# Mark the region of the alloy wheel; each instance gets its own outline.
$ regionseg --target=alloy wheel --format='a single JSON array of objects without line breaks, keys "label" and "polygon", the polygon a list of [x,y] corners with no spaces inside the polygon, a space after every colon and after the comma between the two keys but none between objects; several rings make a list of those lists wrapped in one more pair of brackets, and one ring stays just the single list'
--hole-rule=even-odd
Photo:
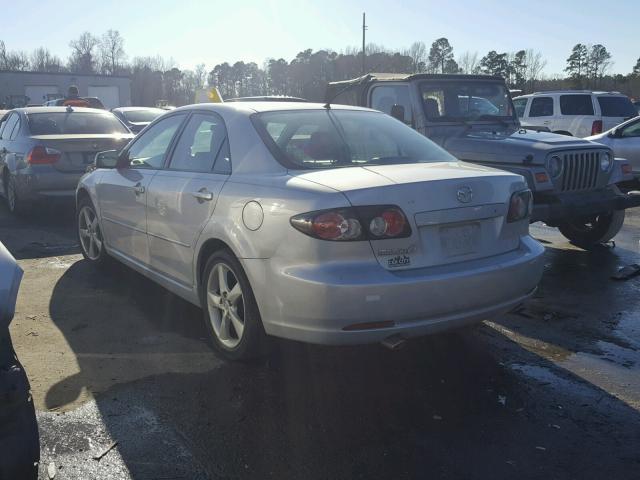
[{"label": "alloy wheel", "polygon": [[5,186],[7,203],[10,211],[13,212],[15,211],[16,202],[16,198],[15,185],[14,180],[11,179],[11,177],[8,177]]},{"label": "alloy wheel", "polygon": [[83,250],[89,259],[96,260],[99,258],[102,251],[102,244],[103,242],[101,232],[96,213],[90,206],[84,206],[80,211],[78,220],[79,236]]},{"label": "alloy wheel", "polygon": [[243,337],[245,326],[245,305],[242,289],[236,275],[230,267],[224,263],[219,262],[211,270],[207,282],[206,296],[209,318],[216,337],[223,346],[229,349],[237,347]]}]

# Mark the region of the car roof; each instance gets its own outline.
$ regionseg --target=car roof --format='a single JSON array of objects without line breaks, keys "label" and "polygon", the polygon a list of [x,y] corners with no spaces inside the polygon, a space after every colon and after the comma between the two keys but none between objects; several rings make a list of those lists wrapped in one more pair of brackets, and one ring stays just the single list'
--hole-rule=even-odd
[{"label": "car roof", "polygon": [[[278,101],[274,102],[258,101],[256,102],[241,102],[219,103],[205,103],[189,105],[177,108],[171,111],[173,112],[197,110],[230,111],[241,113],[243,112],[248,115],[259,112],[278,111],[305,110],[325,110],[325,103],[287,102]],[[374,111],[367,108],[335,104],[331,104],[331,110]]]},{"label": "car roof", "polygon": [[118,107],[111,109],[112,112],[116,111],[121,112],[138,111],[143,110],[164,110],[158,107],[135,106],[129,106],[131,107]]},{"label": "car roof", "polygon": [[578,95],[580,94],[597,95],[627,96],[617,91],[602,91],[580,90],[550,90],[548,91],[541,91],[519,96],[514,98],[522,97],[526,97],[546,95]]},{"label": "car roof", "polygon": [[432,74],[420,73],[416,74],[394,73],[370,73],[361,77],[340,81],[329,82],[329,85],[342,85],[346,86],[352,84],[361,84],[379,81],[381,82],[392,81],[429,80],[483,80],[504,82],[503,78],[498,76],[467,74]]},{"label": "car roof", "polygon": [[70,108],[73,112],[96,113],[110,113],[103,109],[98,109],[83,107],[55,106],[39,106],[37,107],[28,107],[18,108],[14,111],[27,114],[34,113],[66,113]]}]

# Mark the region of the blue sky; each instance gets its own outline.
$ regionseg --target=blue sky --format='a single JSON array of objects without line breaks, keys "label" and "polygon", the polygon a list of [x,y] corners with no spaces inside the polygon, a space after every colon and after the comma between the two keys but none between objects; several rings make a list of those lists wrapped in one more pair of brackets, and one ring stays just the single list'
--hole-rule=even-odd
[{"label": "blue sky", "polygon": [[603,43],[613,55],[612,72],[629,73],[640,55],[639,26],[640,0],[619,0],[612,2],[589,0],[541,0],[525,2],[490,0],[413,0],[398,2],[375,0],[364,1],[328,0],[319,1],[289,0],[238,0],[234,1],[162,0],[97,1],[89,0],[0,0],[0,37],[9,49],[31,50],[42,45],[66,59],[70,40],[86,30],[98,35],[110,28],[118,29],[125,39],[125,49],[129,56],[158,54],[175,59],[181,68],[191,68],[198,63],[204,63],[210,68],[223,61],[256,61],[260,66],[267,57],[282,57],[289,60],[304,48],[341,50],[360,43],[361,13],[366,10],[368,27],[367,40],[393,49],[406,47],[418,39],[428,44],[440,36],[448,37],[457,55],[465,51],[477,51],[481,57],[489,50],[508,51],[530,48],[541,51],[548,61],[546,74],[561,73],[572,46],[576,43]]}]

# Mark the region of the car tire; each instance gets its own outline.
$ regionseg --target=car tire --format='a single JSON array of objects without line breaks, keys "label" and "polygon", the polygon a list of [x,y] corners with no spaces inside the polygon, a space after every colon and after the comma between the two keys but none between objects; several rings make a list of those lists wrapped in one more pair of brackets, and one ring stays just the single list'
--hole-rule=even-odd
[{"label": "car tire", "polygon": [[5,198],[9,212],[14,215],[21,215],[28,214],[30,210],[30,205],[19,198],[16,187],[15,180],[15,176],[10,173],[5,173],[3,181],[3,186],[5,194]]},{"label": "car tire", "polygon": [[212,254],[207,260],[203,272],[200,289],[201,304],[210,341],[216,352],[226,359],[236,361],[246,361],[264,356],[267,352],[267,339],[255,297],[247,277],[239,261],[229,250],[223,249]]},{"label": "car tire", "polygon": [[579,246],[587,248],[606,242],[614,238],[623,226],[625,217],[625,210],[617,210],[608,213],[599,215],[590,220],[578,219],[569,221],[558,226],[561,233],[573,243]]},{"label": "car tire", "polygon": [[103,266],[108,260],[108,255],[105,249],[101,226],[91,199],[85,198],[79,202],[76,219],[76,225],[77,235],[83,257],[89,262],[98,266]]}]

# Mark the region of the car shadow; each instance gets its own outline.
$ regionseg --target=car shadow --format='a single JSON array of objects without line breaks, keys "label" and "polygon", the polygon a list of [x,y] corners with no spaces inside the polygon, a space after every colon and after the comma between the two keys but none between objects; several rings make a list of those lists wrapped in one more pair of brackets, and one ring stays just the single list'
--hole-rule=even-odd
[{"label": "car shadow", "polygon": [[[77,400],[84,390],[96,391],[97,408],[111,437],[118,442],[117,450],[132,478],[376,478],[589,478],[630,478],[629,465],[637,460],[638,443],[634,426],[640,423],[640,414],[603,390],[585,384],[579,378],[532,353],[487,326],[410,341],[399,351],[390,351],[378,345],[332,348],[276,340],[268,360],[246,364],[221,361],[207,349],[201,311],[141,276],[118,264],[99,271],[81,260],[70,267],[55,286],[50,303],[50,317],[66,339],[78,362],[78,372],[51,387],[46,396],[47,408],[60,408]],[[556,383],[525,378],[512,367],[527,363],[553,373]]]},{"label": "car shadow", "polygon": [[3,199],[0,198],[0,240],[10,251],[17,260],[75,254],[80,254],[80,246],[76,237],[75,220],[75,206],[73,201],[54,201],[47,204],[40,204],[31,212],[16,216],[10,214]]}]

